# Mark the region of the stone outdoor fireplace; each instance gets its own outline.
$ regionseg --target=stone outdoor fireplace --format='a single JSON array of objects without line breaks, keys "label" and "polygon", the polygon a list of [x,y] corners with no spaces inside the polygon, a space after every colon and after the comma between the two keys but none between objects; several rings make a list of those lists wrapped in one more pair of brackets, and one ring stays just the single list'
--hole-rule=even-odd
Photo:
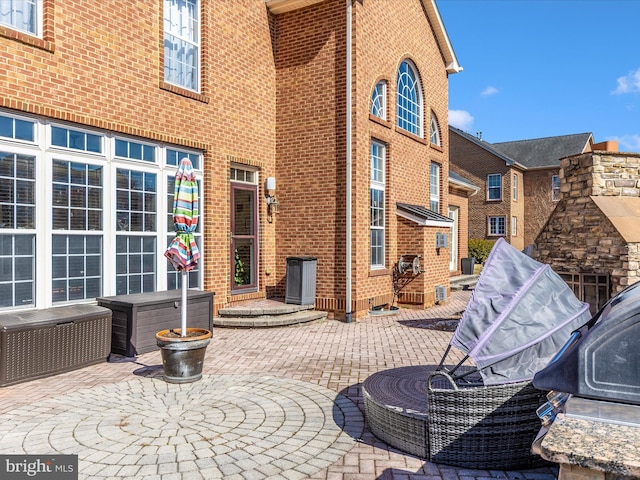
[{"label": "stone outdoor fireplace", "polygon": [[624,153],[604,151],[594,151],[560,159],[561,198],[535,243],[534,257],[541,262],[548,264],[570,284],[579,298],[590,303],[594,312],[610,297],[627,286],[640,280],[640,179],[640,153]]}]

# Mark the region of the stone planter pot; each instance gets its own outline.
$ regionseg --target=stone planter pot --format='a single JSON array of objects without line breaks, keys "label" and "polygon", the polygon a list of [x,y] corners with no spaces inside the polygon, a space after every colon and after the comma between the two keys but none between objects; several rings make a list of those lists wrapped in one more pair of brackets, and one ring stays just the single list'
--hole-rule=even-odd
[{"label": "stone planter pot", "polygon": [[157,345],[161,349],[164,371],[164,380],[169,383],[188,383],[197,381],[201,379],[205,353],[212,334],[210,330],[195,328],[187,328],[187,333],[185,337],[180,336],[180,329],[162,330],[156,334]]}]

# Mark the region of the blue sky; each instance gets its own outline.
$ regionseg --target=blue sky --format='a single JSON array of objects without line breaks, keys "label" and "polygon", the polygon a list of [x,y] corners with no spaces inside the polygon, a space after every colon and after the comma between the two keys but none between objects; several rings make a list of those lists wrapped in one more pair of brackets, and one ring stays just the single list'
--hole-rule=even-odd
[{"label": "blue sky", "polygon": [[449,123],[471,134],[482,131],[482,138],[491,143],[587,132],[593,133],[594,141],[618,140],[620,151],[640,153],[640,0],[436,0],[440,13],[458,60],[464,71],[449,76]]}]

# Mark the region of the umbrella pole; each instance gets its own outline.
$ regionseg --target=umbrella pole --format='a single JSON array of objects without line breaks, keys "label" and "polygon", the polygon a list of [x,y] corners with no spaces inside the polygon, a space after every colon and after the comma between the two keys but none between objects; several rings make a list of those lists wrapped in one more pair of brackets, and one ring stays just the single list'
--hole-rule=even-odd
[{"label": "umbrella pole", "polygon": [[182,270],[181,275],[181,285],[182,289],[181,294],[181,336],[184,337],[186,336],[187,322],[187,285],[188,279],[186,270]]}]

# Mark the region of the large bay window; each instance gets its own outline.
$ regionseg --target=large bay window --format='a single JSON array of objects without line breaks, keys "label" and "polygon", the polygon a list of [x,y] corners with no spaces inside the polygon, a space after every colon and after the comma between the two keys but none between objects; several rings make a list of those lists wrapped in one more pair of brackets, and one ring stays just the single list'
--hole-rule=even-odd
[{"label": "large bay window", "polygon": [[[0,111],[0,309],[39,308],[92,300],[99,296],[139,293],[178,288],[181,280],[162,254],[173,235],[172,203],[174,178],[179,158],[190,157],[199,176],[202,153],[151,142],[122,137],[113,133],[21,117]],[[190,287],[201,286],[201,272],[198,267],[190,276]],[[201,227],[196,232],[196,242],[201,243]]]}]

